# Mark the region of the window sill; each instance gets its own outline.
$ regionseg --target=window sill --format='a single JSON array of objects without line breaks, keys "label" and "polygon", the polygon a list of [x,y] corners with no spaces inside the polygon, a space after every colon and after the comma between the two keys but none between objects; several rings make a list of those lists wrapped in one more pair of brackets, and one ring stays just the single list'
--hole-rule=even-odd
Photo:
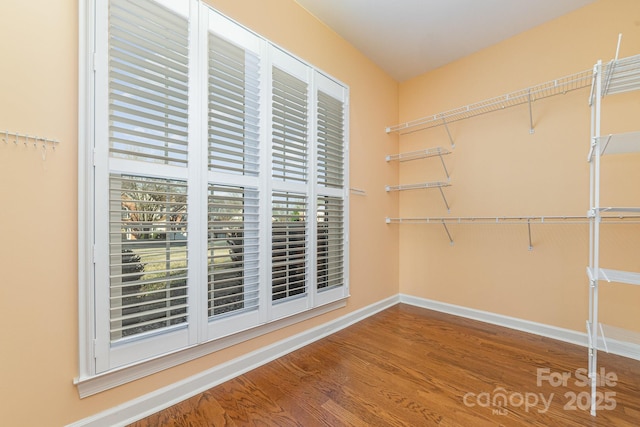
[{"label": "window sill", "polygon": [[73,383],[77,386],[80,398],[84,398],[108,390],[198,358],[271,332],[312,318],[346,306],[346,298],[344,298],[307,311],[266,324],[229,336],[191,347],[173,353],[93,376],[82,376],[75,379]]}]

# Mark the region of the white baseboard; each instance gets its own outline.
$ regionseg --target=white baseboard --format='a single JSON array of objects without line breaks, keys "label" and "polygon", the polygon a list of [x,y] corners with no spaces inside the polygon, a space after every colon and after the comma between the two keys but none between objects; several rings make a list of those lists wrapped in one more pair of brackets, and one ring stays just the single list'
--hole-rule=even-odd
[{"label": "white baseboard", "polygon": [[[399,294],[386,299],[304,332],[220,365],[191,377],[90,417],[77,421],[68,427],[82,427],[123,426],[162,410],[235,377],[249,371],[358,322],[398,303],[403,303],[521,331],[538,335],[586,347],[588,343],[587,334],[544,324],[436,301],[403,294]],[[608,352],[640,361],[640,345],[632,343],[607,339]]]},{"label": "white baseboard", "polygon": [[332,321],[270,345],[163,388],[92,416],[70,424],[69,427],[101,427],[124,426],[169,407],[233,378],[258,367],[358,322],[396,304],[400,301],[399,294],[348,314]]},{"label": "white baseboard", "polygon": [[[580,332],[498,314],[417,297],[401,294],[399,296],[400,302],[432,310],[480,321],[491,324],[538,335],[585,347],[589,346],[587,333]],[[608,338],[606,341],[608,352],[625,357],[640,360],[640,345],[632,342],[626,342]],[[599,350],[605,350],[604,342],[600,339],[598,345]]]}]

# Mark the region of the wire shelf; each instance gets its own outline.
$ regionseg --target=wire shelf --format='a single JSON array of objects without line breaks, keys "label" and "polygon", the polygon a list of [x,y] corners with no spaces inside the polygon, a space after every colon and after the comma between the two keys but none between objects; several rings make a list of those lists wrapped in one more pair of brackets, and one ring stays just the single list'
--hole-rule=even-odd
[{"label": "wire shelf", "polygon": [[600,146],[600,155],[613,154],[635,153],[640,152],[640,131],[606,135],[595,138]]},{"label": "wire shelf", "polygon": [[499,224],[526,225],[528,236],[528,249],[533,251],[532,224],[559,224],[563,223],[582,224],[587,224],[592,220],[585,216],[517,216],[509,217],[505,216],[503,217],[450,217],[396,218],[386,218],[386,223],[391,224],[435,224],[443,226],[445,232],[449,241],[450,245],[454,246],[454,239],[449,226],[453,225],[472,224]]},{"label": "wire shelf", "polygon": [[516,216],[510,217],[504,216],[502,217],[416,217],[394,218],[386,218],[386,223],[409,224],[440,224],[444,223],[451,224],[511,224],[528,223],[551,224],[571,222],[574,223],[589,223],[588,216]]},{"label": "wire shelf", "polygon": [[450,186],[451,184],[447,182],[441,181],[435,182],[429,182],[410,184],[404,184],[392,186],[387,186],[385,191],[399,191],[420,189],[431,188],[440,188]]},{"label": "wire shelf", "polygon": [[398,161],[402,162],[427,158],[451,154],[451,151],[445,148],[441,147],[436,147],[415,151],[402,153],[391,155],[386,156],[386,161]]},{"label": "wire shelf", "polygon": [[610,61],[607,65],[603,67],[603,79],[602,96],[613,94],[628,92],[640,89],[640,55],[636,55],[625,58]]},{"label": "wire shelf", "polygon": [[594,72],[590,69],[557,79],[503,95],[471,104],[448,111],[439,113],[386,128],[387,133],[395,132],[408,133],[426,129],[500,110],[510,107],[528,103],[538,100],[591,86]]}]

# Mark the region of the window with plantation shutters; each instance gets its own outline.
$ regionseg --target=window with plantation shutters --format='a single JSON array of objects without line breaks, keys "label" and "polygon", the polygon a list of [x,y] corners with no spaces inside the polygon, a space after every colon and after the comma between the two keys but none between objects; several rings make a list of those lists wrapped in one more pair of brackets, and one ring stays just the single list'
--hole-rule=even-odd
[{"label": "window with plantation shutters", "polygon": [[92,29],[83,62],[83,86],[87,115],[80,151],[80,241],[81,371],[78,382],[82,397],[256,336],[293,321],[343,306],[348,290],[348,88],[207,6],[202,0],[82,0],[94,15],[86,25]]}]

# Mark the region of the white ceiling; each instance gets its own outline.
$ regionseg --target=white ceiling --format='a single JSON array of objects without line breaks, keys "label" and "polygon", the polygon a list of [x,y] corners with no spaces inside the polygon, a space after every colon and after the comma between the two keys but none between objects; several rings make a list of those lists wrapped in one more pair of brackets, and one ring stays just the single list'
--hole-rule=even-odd
[{"label": "white ceiling", "polygon": [[366,55],[396,80],[403,81],[439,67],[591,3],[596,0],[295,0],[303,7]]}]

